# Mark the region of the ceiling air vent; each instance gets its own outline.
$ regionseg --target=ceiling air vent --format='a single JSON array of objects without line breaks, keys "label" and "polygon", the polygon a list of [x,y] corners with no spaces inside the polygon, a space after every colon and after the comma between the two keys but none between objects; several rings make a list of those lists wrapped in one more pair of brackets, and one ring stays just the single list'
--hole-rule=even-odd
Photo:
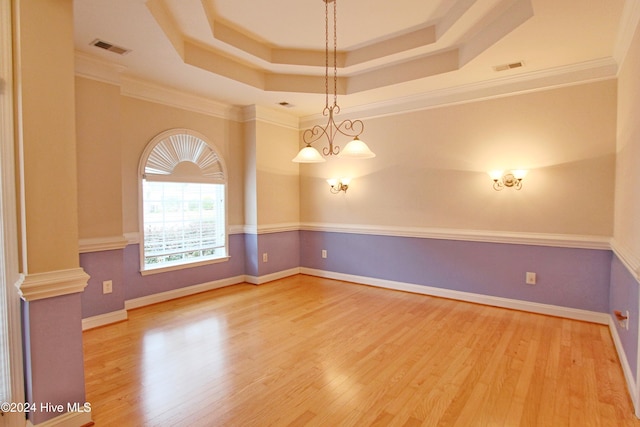
[{"label": "ceiling air vent", "polygon": [[131,50],[117,46],[105,41],[98,39],[96,39],[90,43],[93,46],[95,46],[108,51],[121,55],[127,54]]},{"label": "ceiling air vent", "polygon": [[520,68],[520,67],[524,66],[524,64],[521,60],[517,62],[495,66],[493,67],[495,71],[499,72],[500,71],[504,71],[516,68]]}]

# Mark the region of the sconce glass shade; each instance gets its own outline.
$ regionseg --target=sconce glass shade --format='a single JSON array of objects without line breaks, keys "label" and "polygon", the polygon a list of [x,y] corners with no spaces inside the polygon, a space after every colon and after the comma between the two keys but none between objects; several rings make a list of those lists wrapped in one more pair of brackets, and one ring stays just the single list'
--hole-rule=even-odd
[{"label": "sconce glass shade", "polygon": [[317,150],[309,145],[308,145],[299,151],[296,157],[292,159],[293,162],[302,163],[319,163],[327,161]]},{"label": "sconce glass shade", "polygon": [[503,171],[501,170],[491,170],[493,171],[489,171],[488,173],[491,178],[491,179],[495,181],[500,179],[503,175]]},{"label": "sconce glass shade", "polygon": [[523,170],[519,169],[521,170],[513,170],[511,171],[515,178],[519,180],[523,179],[527,174],[528,171],[527,170]]},{"label": "sconce glass shade", "polygon": [[362,159],[374,158],[376,154],[372,152],[366,144],[357,137],[356,137],[351,141],[342,149],[338,155],[340,157]]},{"label": "sconce glass shade", "polygon": [[332,179],[327,179],[327,183],[332,187],[334,187],[338,184],[338,180],[334,178]]}]

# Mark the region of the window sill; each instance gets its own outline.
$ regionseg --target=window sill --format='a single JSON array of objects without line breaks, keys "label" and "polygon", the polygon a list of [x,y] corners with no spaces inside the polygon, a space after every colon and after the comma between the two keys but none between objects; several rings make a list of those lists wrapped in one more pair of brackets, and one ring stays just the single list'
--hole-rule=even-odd
[{"label": "window sill", "polygon": [[167,266],[163,267],[142,269],[140,272],[142,276],[150,275],[154,274],[180,270],[190,268],[219,263],[223,262],[227,262],[230,258],[230,256],[227,256],[218,258],[206,260]]}]

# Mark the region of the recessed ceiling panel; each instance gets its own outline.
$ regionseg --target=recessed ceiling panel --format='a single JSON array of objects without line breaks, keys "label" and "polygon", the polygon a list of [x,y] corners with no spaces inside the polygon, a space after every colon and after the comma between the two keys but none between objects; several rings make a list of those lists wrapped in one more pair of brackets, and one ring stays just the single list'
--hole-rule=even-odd
[{"label": "recessed ceiling panel", "polygon": [[[213,3],[219,19],[237,28],[242,28],[276,47],[303,49],[324,49],[325,11],[325,4],[323,0],[274,0],[266,1],[244,0],[205,0]],[[343,0],[337,2],[338,36],[339,49],[349,49],[411,29],[438,18],[454,0],[427,1],[423,0]],[[331,15],[334,8],[330,5]]]}]

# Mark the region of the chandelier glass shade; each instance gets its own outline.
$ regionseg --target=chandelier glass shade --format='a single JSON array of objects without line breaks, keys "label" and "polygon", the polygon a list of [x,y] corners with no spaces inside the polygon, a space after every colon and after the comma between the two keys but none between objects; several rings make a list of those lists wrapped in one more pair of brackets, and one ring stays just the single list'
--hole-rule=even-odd
[{"label": "chandelier glass shade", "polygon": [[[375,155],[364,142],[359,139],[364,130],[364,124],[359,120],[346,120],[336,123],[333,116],[339,114],[340,108],[337,103],[337,11],[336,0],[322,0],[325,4],[325,107],[322,115],[329,117],[325,126],[317,125],[304,131],[303,138],[305,146],[292,161],[299,163],[319,163],[327,160],[322,156],[336,155],[342,157],[363,159],[376,157]],[[329,105],[329,3],[333,3],[333,103]],[[334,144],[334,138],[339,134],[353,138],[342,150],[338,145]],[[326,137],[328,145],[322,148],[322,154],[310,145]]]}]

